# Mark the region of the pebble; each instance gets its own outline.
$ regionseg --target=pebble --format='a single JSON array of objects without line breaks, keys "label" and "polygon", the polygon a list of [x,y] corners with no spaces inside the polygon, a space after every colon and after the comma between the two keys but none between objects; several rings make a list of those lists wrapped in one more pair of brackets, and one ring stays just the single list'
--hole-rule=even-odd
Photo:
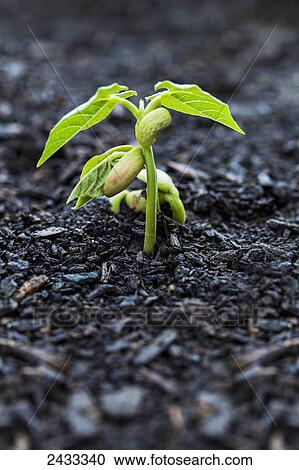
[{"label": "pebble", "polygon": [[13,295],[15,293],[17,286],[16,282],[12,278],[8,277],[2,280],[0,286],[0,290],[5,296],[9,297]]},{"label": "pebble", "polygon": [[130,338],[122,338],[118,340],[111,343],[106,346],[105,351],[108,353],[116,353],[130,348],[131,344],[130,342]]},{"label": "pebble", "polygon": [[1,120],[6,120],[12,116],[13,110],[12,105],[8,102],[5,101],[1,101],[0,104],[0,116]]},{"label": "pebble", "polygon": [[166,393],[172,394],[176,393],[177,389],[177,384],[173,381],[169,379],[164,378],[162,375],[152,370],[150,370],[145,368],[141,370],[141,375],[144,380],[149,383],[157,386],[163,391]]},{"label": "pebble", "polygon": [[21,260],[12,260],[14,261],[9,261],[7,265],[9,271],[16,273],[21,272],[25,272],[29,270],[30,265],[27,261]]},{"label": "pebble", "polygon": [[18,306],[18,304],[15,300],[11,299],[7,300],[6,299],[4,300],[0,300],[0,316],[4,316],[9,314],[17,310]]},{"label": "pebble", "polygon": [[124,308],[125,307],[132,307],[136,305],[136,302],[138,297],[134,295],[129,295],[131,296],[128,296],[124,299],[123,299],[119,305],[119,306]]},{"label": "pebble", "polygon": [[26,70],[26,65],[24,61],[17,59],[9,59],[11,60],[6,60],[3,68],[7,79],[8,79],[8,81],[17,79],[22,77],[24,74]]},{"label": "pebble", "polygon": [[273,181],[269,175],[266,171],[263,171],[258,174],[257,179],[260,185],[266,188],[268,187],[269,188],[273,186]]},{"label": "pebble", "polygon": [[87,282],[94,281],[97,279],[98,279],[98,273],[96,272],[80,272],[82,273],[72,274],[67,274],[63,275],[63,280],[69,282],[79,284]]},{"label": "pebble", "polygon": [[284,154],[290,156],[288,155],[293,155],[297,151],[298,145],[296,141],[297,140],[290,140],[286,142],[285,143],[283,146],[283,152]]},{"label": "pebble", "polygon": [[67,268],[68,273],[79,273],[84,272],[84,269],[86,269],[86,266],[83,264],[73,264],[75,265],[69,266]]},{"label": "pebble", "polygon": [[144,392],[142,388],[137,386],[125,386],[117,391],[104,393],[101,398],[101,407],[103,412],[108,416],[115,419],[124,420],[134,418],[137,414],[139,412],[144,395]]},{"label": "pebble", "polygon": [[200,429],[204,435],[210,438],[217,438],[228,432],[230,425],[234,418],[235,414],[230,401],[222,394],[215,392],[201,391],[198,396],[198,410],[199,414],[202,418]]},{"label": "pebble", "polygon": [[174,330],[168,329],[170,330],[166,330],[154,339],[149,345],[144,347],[139,350],[134,360],[135,365],[144,365],[149,363],[167,349],[174,341],[177,337],[177,332]]},{"label": "pebble", "polygon": [[80,437],[85,438],[89,437],[93,435],[97,432],[97,424],[98,412],[90,394],[84,391],[78,391],[71,394],[68,404],[64,412],[64,416],[73,433]]},{"label": "pebble", "polygon": [[1,123],[0,126],[0,140],[6,140],[15,138],[20,136],[24,134],[24,127],[22,124],[16,123]]},{"label": "pebble", "polygon": [[108,296],[116,296],[121,295],[122,291],[119,287],[114,285],[108,284],[101,284],[101,285],[89,293],[87,296],[88,299],[93,299],[97,297]]},{"label": "pebble", "polygon": [[259,328],[263,331],[271,333],[278,333],[284,330],[286,330],[290,329],[290,324],[288,321],[284,320],[264,319],[259,319]]},{"label": "pebble", "polygon": [[290,222],[285,220],[274,219],[270,219],[266,222],[268,226],[272,231],[281,233],[285,231],[286,230],[288,230],[292,233],[299,233],[299,224],[294,222]]},{"label": "pebble", "polygon": [[180,248],[181,246],[179,239],[176,234],[172,233],[170,235],[170,242],[172,247],[176,248]]},{"label": "pebble", "polygon": [[37,238],[46,238],[56,236],[61,234],[65,232],[66,230],[65,228],[61,227],[57,227],[53,226],[48,228],[36,231],[32,234]]}]

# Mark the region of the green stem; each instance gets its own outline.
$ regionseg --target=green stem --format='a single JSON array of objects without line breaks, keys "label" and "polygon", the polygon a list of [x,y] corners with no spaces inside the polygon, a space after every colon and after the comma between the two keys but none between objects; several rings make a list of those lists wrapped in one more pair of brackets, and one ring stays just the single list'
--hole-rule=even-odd
[{"label": "green stem", "polygon": [[156,223],[157,213],[157,201],[158,197],[157,184],[157,174],[154,157],[153,150],[151,146],[143,148],[146,169],[147,175],[147,187],[146,210],[146,215],[145,234],[144,245],[143,249],[144,253],[148,255],[152,255],[155,247],[156,241],[156,229],[157,221]]},{"label": "green stem", "polygon": [[172,219],[177,222],[181,224],[185,223],[186,216],[184,206],[179,196],[179,194],[175,193],[163,193],[159,192],[160,203],[162,204],[165,202],[169,204],[172,212]]},{"label": "green stem", "polygon": [[138,120],[140,116],[140,112],[138,108],[131,102],[126,99],[119,97],[115,97],[113,101],[127,108],[134,116],[137,120]]},{"label": "green stem", "polygon": [[150,101],[146,107],[146,114],[147,114],[155,109],[160,106],[161,95],[157,95],[152,101]]}]

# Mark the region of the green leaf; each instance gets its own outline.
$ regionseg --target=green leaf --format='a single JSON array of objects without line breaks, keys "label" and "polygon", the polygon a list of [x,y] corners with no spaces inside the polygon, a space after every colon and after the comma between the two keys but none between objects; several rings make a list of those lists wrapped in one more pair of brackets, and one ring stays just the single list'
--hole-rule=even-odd
[{"label": "green leaf", "polygon": [[70,209],[74,209],[72,210],[78,209],[82,207],[91,201],[94,198],[87,196],[81,196],[83,197],[79,197],[75,206]]},{"label": "green leaf", "polygon": [[[156,98],[161,96],[167,92],[163,91],[161,92],[155,93],[149,96],[145,97],[146,101],[151,101]],[[158,83],[160,83],[159,81]]]},{"label": "green leaf", "polygon": [[[73,209],[78,209],[82,207],[92,200],[93,198],[103,196],[103,187],[107,176],[109,172],[116,163],[126,152],[130,151],[134,147],[131,145],[123,145],[121,146],[117,146],[110,149],[103,154],[94,156],[87,161],[82,171],[79,182],[74,189],[68,199],[67,204],[78,198],[77,202]],[[104,163],[108,165],[100,166]],[[103,175],[99,170],[103,171]]]},{"label": "green leaf", "polygon": [[117,94],[118,97],[125,99],[135,96],[137,96],[137,92],[133,90],[129,90],[127,91],[123,91]]},{"label": "green leaf", "polygon": [[74,208],[76,209],[83,206],[93,198],[103,196],[103,189],[106,178],[110,171],[112,167],[111,163],[109,159],[104,159],[99,163],[82,178],[75,187],[72,192],[67,201],[67,205],[74,200],[78,199],[76,206]]},{"label": "green leaf", "polygon": [[131,150],[134,147],[131,145],[124,145],[122,146],[117,146],[110,149],[104,153],[100,155],[97,155],[89,159],[83,168],[81,175],[81,179],[82,178],[93,168],[99,163],[106,158],[112,154],[118,152],[122,152],[122,154]]},{"label": "green leaf", "polygon": [[126,98],[136,95],[136,91],[128,90],[128,87],[115,83],[111,85],[98,88],[97,92],[85,103],[77,107],[62,118],[54,127],[50,133],[41,157],[37,165],[39,167],[44,163],[58,150],[77,134],[81,131],[85,130],[100,122],[110,114],[117,103],[112,99],[121,92],[121,97]]},{"label": "green leaf", "polygon": [[242,134],[246,134],[239,126],[232,116],[228,105],[219,100],[203,90],[197,85],[181,85],[165,80],[167,81],[158,82],[155,86],[155,90],[167,89],[168,90],[159,94],[153,95],[148,99],[151,100],[156,96],[160,96],[160,104],[170,109],[187,114],[211,119],[224,125]]},{"label": "green leaf", "polygon": [[[97,155],[93,157],[89,160],[88,161],[83,168],[80,178],[80,180],[91,170],[102,161],[107,157],[106,153],[99,155]],[[78,209],[82,207],[92,200],[93,198],[94,197],[86,196],[81,196],[83,197],[79,197],[75,206],[74,209]]]}]

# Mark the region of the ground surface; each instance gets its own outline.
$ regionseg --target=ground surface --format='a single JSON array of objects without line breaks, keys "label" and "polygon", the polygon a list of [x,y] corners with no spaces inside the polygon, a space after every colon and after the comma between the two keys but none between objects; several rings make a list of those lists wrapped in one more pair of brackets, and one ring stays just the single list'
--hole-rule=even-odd
[{"label": "ground surface", "polygon": [[[2,2],[0,61],[0,356],[0,448],[298,448],[299,442],[299,325],[298,299],[299,167],[298,161],[299,117],[298,32],[292,24],[287,1],[283,3],[283,14],[265,1],[256,8],[253,2],[157,2],[157,12],[150,10],[146,2],[117,2],[104,11],[97,2],[84,2],[86,7],[54,3],[48,12],[41,2],[30,1],[18,8],[18,2]],[[64,203],[87,157],[100,151],[96,139],[89,131],[79,136],[38,172],[33,168],[49,130],[58,117],[74,106],[68,93],[25,27],[29,25],[77,104],[89,97],[99,85],[118,81],[149,95],[153,84],[160,79],[196,83],[225,100],[231,98],[232,111],[248,135],[244,138],[219,125],[206,137],[211,127],[208,121],[178,116],[159,141],[155,151],[161,168],[168,169],[179,186],[189,217],[184,228],[159,219],[159,244],[154,260],[145,259],[141,253],[144,218],[124,211],[118,218],[108,213],[106,200],[93,203],[75,214]],[[94,130],[105,147],[132,142],[131,122],[127,113],[115,112],[111,119]],[[184,175],[180,169],[192,161]],[[254,61],[248,76],[243,72]]]}]

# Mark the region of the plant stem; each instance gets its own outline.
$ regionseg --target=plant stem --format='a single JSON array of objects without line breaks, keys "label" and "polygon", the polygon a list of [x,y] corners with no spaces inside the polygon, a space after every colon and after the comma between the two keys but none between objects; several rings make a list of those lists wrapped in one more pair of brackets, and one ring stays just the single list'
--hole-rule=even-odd
[{"label": "plant stem", "polygon": [[161,97],[159,93],[153,100],[149,102],[146,108],[146,113],[148,113],[160,106],[160,103]]},{"label": "plant stem", "polygon": [[143,249],[144,253],[148,255],[152,255],[155,247],[156,239],[156,227],[158,191],[157,190],[157,174],[154,157],[153,150],[151,146],[143,148],[146,169],[147,175],[147,187],[146,210],[146,217],[145,232],[144,245]]},{"label": "plant stem", "polygon": [[140,112],[138,108],[131,102],[126,99],[119,97],[115,97],[114,100],[117,103],[127,108],[134,116],[137,120],[138,120],[140,116]]}]

